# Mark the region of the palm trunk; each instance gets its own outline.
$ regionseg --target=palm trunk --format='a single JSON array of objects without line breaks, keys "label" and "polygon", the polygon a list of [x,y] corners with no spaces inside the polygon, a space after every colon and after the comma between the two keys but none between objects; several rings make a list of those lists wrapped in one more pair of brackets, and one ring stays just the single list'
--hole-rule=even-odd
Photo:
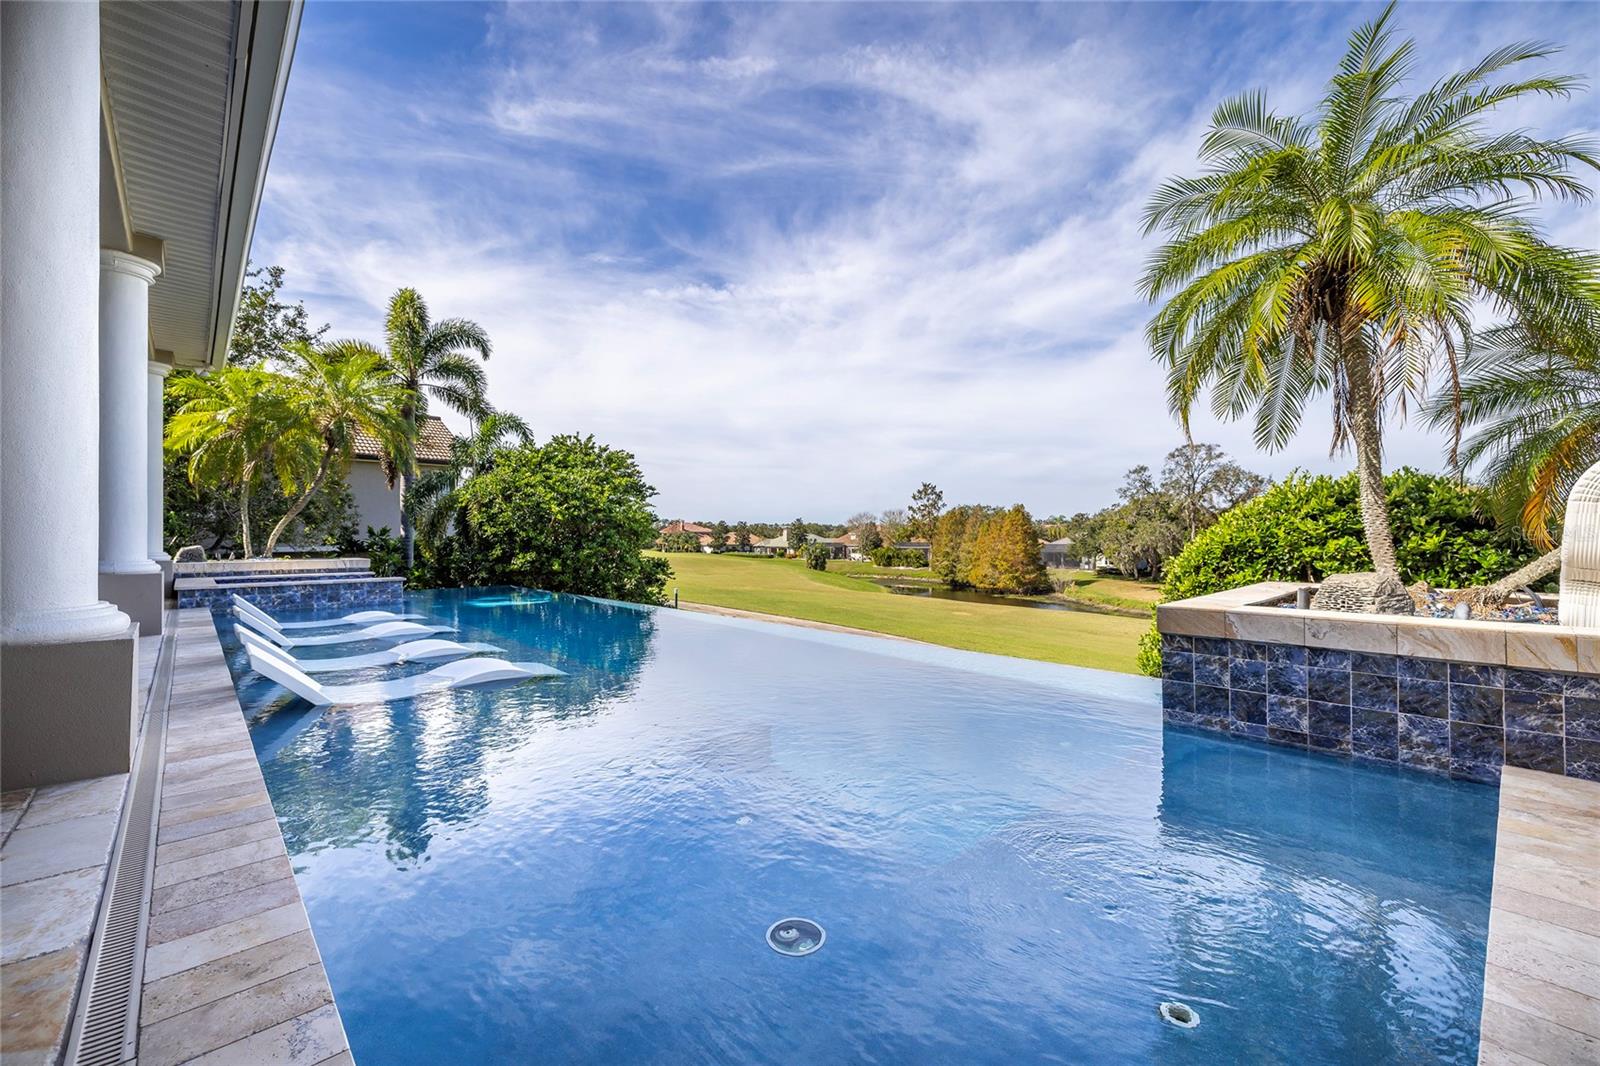
[{"label": "palm trunk", "polygon": [[265,546],[264,555],[270,558],[275,548],[278,540],[290,524],[295,520],[308,504],[311,498],[319,491],[329,472],[333,455],[333,448],[325,448],[315,477],[289,510],[272,529]]},{"label": "palm trunk", "polygon": [[1484,596],[1484,602],[1495,604],[1503,603],[1514,592],[1558,571],[1561,564],[1561,550],[1559,546],[1487,587]]},{"label": "palm trunk", "polygon": [[240,509],[242,540],[242,549],[244,558],[249,559],[251,554],[250,500],[255,464],[252,462],[245,465],[240,493]]},{"label": "palm trunk", "polygon": [[[1376,572],[1398,578],[1399,573],[1388,508],[1382,468],[1382,448],[1378,398],[1371,378],[1364,365],[1351,365],[1349,372],[1350,405],[1349,421],[1356,454],[1361,510],[1366,539]],[[1358,352],[1352,364],[1363,358]]]},{"label": "palm trunk", "polygon": [[406,571],[408,575],[413,567],[415,560],[415,531],[410,510],[406,503],[415,480],[413,475],[408,471],[401,475],[402,498],[401,503],[401,520]]}]

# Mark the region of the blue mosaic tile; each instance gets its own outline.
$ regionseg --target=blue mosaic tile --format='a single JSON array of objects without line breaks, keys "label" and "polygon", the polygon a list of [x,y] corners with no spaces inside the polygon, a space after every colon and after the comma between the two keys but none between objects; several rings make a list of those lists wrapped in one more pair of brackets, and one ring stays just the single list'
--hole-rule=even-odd
[{"label": "blue mosaic tile", "polygon": [[1303,748],[1307,746],[1308,738],[1306,733],[1298,731],[1276,727],[1269,725],[1267,729],[1267,740],[1272,743]]},{"label": "blue mosaic tile", "polygon": [[1227,718],[1230,714],[1230,694],[1228,689],[1199,684],[1195,685],[1194,706],[1195,713],[1203,716]]},{"label": "blue mosaic tile", "polygon": [[1307,670],[1307,695],[1311,700],[1349,705],[1351,698],[1351,674],[1346,670],[1311,668]]},{"label": "blue mosaic tile", "polygon": [[1446,719],[1449,715],[1448,685],[1443,682],[1410,679],[1403,677],[1399,680],[1399,709],[1402,713],[1423,715]]},{"label": "blue mosaic tile", "polygon": [[1193,649],[1195,653],[1225,657],[1230,654],[1230,641],[1222,638],[1200,637],[1193,637]]},{"label": "blue mosaic tile", "polygon": [[1503,688],[1505,684],[1504,667],[1452,662],[1449,665],[1451,683],[1486,687]]},{"label": "blue mosaic tile", "polygon": [[1503,689],[1453,683],[1449,687],[1449,716],[1452,721],[1478,725],[1499,727],[1503,721]]},{"label": "blue mosaic tile", "polygon": [[1336,754],[1352,754],[1352,742],[1348,736],[1335,736],[1310,733],[1308,737],[1308,745],[1311,749]]},{"label": "blue mosaic tile", "polygon": [[1568,737],[1591,741],[1600,741],[1600,698],[1567,695],[1564,701],[1565,732]]},{"label": "blue mosaic tile", "polygon": [[1308,707],[1305,698],[1270,695],[1267,698],[1267,725],[1271,728],[1306,733],[1308,726]]},{"label": "blue mosaic tile", "polygon": [[1254,740],[1264,741],[1268,739],[1268,727],[1262,724],[1235,722],[1232,734],[1244,736]]},{"label": "blue mosaic tile", "polygon": [[1564,675],[1543,671],[1506,668],[1504,672],[1504,687],[1509,690],[1516,690],[1528,692],[1562,694],[1564,687]]},{"label": "blue mosaic tile", "polygon": [[1578,675],[1567,675],[1564,690],[1566,696],[1600,699],[1600,676]]},{"label": "blue mosaic tile", "polygon": [[1232,719],[1236,722],[1247,724],[1264,726],[1268,723],[1267,710],[1267,697],[1264,693],[1236,690],[1232,692],[1230,707]]},{"label": "blue mosaic tile", "polygon": [[1286,664],[1268,663],[1268,692],[1279,695],[1294,696],[1307,696],[1307,669],[1303,666]]},{"label": "blue mosaic tile", "polygon": [[1255,660],[1231,659],[1230,683],[1232,688],[1259,691],[1266,691],[1266,681],[1267,665],[1264,660],[1254,661]]},{"label": "blue mosaic tile", "polygon": [[1507,729],[1534,731],[1557,734],[1563,733],[1563,697],[1558,693],[1535,692],[1507,689],[1504,693],[1504,724]]},{"label": "blue mosaic tile", "polygon": [[1193,669],[1193,655],[1188,652],[1171,650],[1161,652],[1162,677],[1174,681],[1185,681],[1192,682],[1194,678]]},{"label": "blue mosaic tile", "polygon": [[1398,710],[1397,681],[1394,675],[1385,676],[1365,672],[1352,674],[1351,706],[1366,709],[1394,712]]},{"label": "blue mosaic tile", "polygon": [[1402,679],[1436,682],[1445,682],[1450,679],[1447,661],[1409,657],[1400,657],[1398,661],[1398,676]]},{"label": "blue mosaic tile", "polygon": [[1161,646],[1163,651],[1184,652],[1193,652],[1193,638],[1189,636],[1162,634],[1161,639]]},{"label": "blue mosaic tile", "polygon": [[1600,742],[1570,738],[1566,740],[1565,753],[1566,775],[1592,781],[1600,782]]},{"label": "blue mosaic tile", "polygon": [[1440,768],[1447,768],[1450,751],[1450,730],[1448,721],[1422,716],[1398,715],[1398,745],[1403,761],[1408,756],[1438,758]]},{"label": "blue mosaic tile", "polygon": [[1230,655],[1235,660],[1267,662],[1269,645],[1263,642],[1234,641],[1231,646]]},{"label": "blue mosaic tile", "polygon": [[1167,709],[1163,711],[1163,721],[1172,724],[1199,728],[1200,722],[1199,716],[1189,712],[1178,710]]},{"label": "blue mosaic tile", "polygon": [[1563,738],[1559,735],[1542,732],[1531,732],[1508,728],[1505,732],[1505,763],[1509,765],[1559,774],[1565,773],[1563,746]]},{"label": "blue mosaic tile", "polygon": [[1162,705],[1164,710],[1194,713],[1194,684],[1170,680],[1162,680]]},{"label": "blue mosaic tile", "polygon": [[1307,665],[1311,668],[1350,671],[1352,657],[1350,652],[1344,650],[1320,648],[1307,648]]},{"label": "blue mosaic tile", "polygon": [[1192,655],[1192,673],[1195,683],[1210,685],[1217,687],[1227,687],[1229,683],[1229,662],[1227,658],[1197,652]]},{"label": "blue mosaic tile", "polygon": [[1398,655],[1356,652],[1351,655],[1352,662],[1351,669],[1358,672],[1396,677],[1398,668]]},{"label": "blue mosaic tile", "polygon": [[1351,713],[1351,723],[1352,751],[1369,757],[1393,761],[1398,759],[1398,715],[1384,712],[1355,709]]},{"label": "blue mosaic tile", "polygon": [[1488,782],[1498,781],[1504,755],[1504,729],[1456,721],[1450,724],[1450,771],[1453,776]]},{"label": "blue mosaic tile", "polygon": [[1341,737],[1348,740],[1352,734],[1352,711],[1348,706],[1319,702],[1308,702],[1308,732],[1314,737]]},{"label": "blue mosaic tile", "polygon": [[1307,666],[1307,649],[1300,645],[1274,643],[1268,645],[1268,661],[1270,665],[1303,667]]}]

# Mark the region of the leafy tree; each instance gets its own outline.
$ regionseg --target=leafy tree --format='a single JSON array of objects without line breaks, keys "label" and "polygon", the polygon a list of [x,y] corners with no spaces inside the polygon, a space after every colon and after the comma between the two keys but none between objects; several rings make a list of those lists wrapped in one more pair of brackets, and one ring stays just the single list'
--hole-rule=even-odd
[{"label": "leafy tree", "polygon": [[931,540],[938,521],[944,510],[944,497],[942,492],[935,484],[923,482],[912,496],[907,519],[907,535],[910,540]]},{"label": "leafy tree", "polygon": [[908,539],[907,526],[908,522],[905,510],[892,508],[882,512],[878,519],[878,528],[884,543],[892,546]]},{"label": "leafy tree", "polygon": [[728,537],[732,530],[727,522],[719,520],[710,525],[712,532],[712,541],[710,545],[713,552],[720,553],[727,551],[729,547]]},{"label": "leafy tree", "polygon": [[303,302],[286,303],[278,297],[286,275],[283,267],[274,265],[247,269],[229,342],[227,362],[230,367],[251,368],[280,361],[291,345],[317,343],[330,328],[326,323],[312,330]]},{"label": "leafy tree", "polygon": [[666,560],[642,554],[658,534],[649,501],[655,494],[630,453],[598,444],[592,436],[560,435],[540,447],[529,443],[500,455],[492,469],[471,479],[461,488],[474,569],[468,579],[481,584],[505,583],[640,602],[660,602],[671,569]]},{"label": "leafy tree", "polygon": [[1391,8],[1353,33],[1337,74],[1312,115],[1297,118],[1271,112],[1261,92],[1230,99],[1217,109],[1201,150],[1204,174],[1165,182],[1147,204],[1144,228],[1167,236],[1142,280],[1147,299],[1166,302],[1147,327],[1152,352],[1167,367],[1169,405],[1184,421],[1200,393],[1209,387],[1214,411],[1228,418],[1254,412],[1257,444],[1281,448],[1297,430],[1306,404],[1322,392],[1333,395],[1335,447],[1355,446],[1364,535],[1377,571],[1393,574],[1403,569],[1386,501],[1381,459],[1385,409],[1420,393],[1431,362],[1454,363],[1478,303],[1504,309],[1518,322],[1560,323],[1576,332],[1588,327],[1578,312],[1597,283],[1596,259],[1544,240],[1529,209],[1544,194],[1586,200],[1590,191],[1572,173],[1576,166],[1597,166],[1586,141],[1491,132],[1483,121],[1490,110],[1528,96],[1568,96],[1580,81],[1556,74],[1498,79],[1508,70],[1553,54],[1550,45],[1507,45],[1407,100],[1400,91],[1413,62],[1414,42],[1392,43]]},{"label": "leafy tree", "polygon": [[869,512],[859,512],[846,521],[846,530],[856,536],[858,549],[864,553],[869,554],[882,545],[883,541],[877,522],[877,517]]},{"label": "leafy tree", "polygon": [[420,475],[404,498],[405,510],[425,557],[437,554],[453,523],[459,520],[461,507],[459,489],[466,480],[492,468],[498,456],[508,449],[530,443],[533,439],[532,430],[520,416],[504,412],[491,412],[475,425],[471,435],[452,437],[450,460],[446,468],[431,470]]},{"label": "leafy tree", "polygon": [[699,538],[696,534],[680,530],[662,536],[660,543],[661,551],[672,553],[699,553],[702,547]]},{"label": "leafy tree", "polygon": [[375,531],[369,524],[366,529],[366,537],[362,547],[369,560],[373,574],[380,577],[394,576],[400,573],[403,562],[401,544],[386,525]]},{"label": "leafy tree", "polygon": [[1164,561],[1182,547],[1186,538],[1184,518],[1179,501],[1157,484],[1147,466],[1140,465],[1128,470],[1119,493],[1122,502],[1098,516],[1094,537],[1097,549],[1125,576],[1137,576],[1146,572],[1151,576],[1159,576]]},{"label": "leafy tree", "polygon": [[1051,587],[1044,566],[1032,517],[1021,504],[983,520],[978,529],[966,583],[981,588],[1003,592],[1034,593],[1046,591]]},{"label": "leafy tree", "polygon": [[[430,401],[435,400],[477,422],[489,414],[484,369],[476,357],[487,360],[493,347],[487,334],[479,324],[461,317],[432,322],[426,303],[414,288],[401,288],[391,298],[386,318],[386,362],[395,383],[406,390],[407,398],[401,414],[411,428],[410,441],[415,442],[421,418],[427,414]],[[409,496],[416,479],[415,465],[409,457],[391,451],[388,461],[392,477],[398,475],[405,496]],[[408,570],[415,560],[415,537],[410,518],[402,510],[402,533]]]},{"label": "leafy tree", "polygon": [[[1497,514],[1505,523],[1518,525],[1544,555],[1489,586],[1488,598],[1501,601],[1512,592],[1560,569],[1560,551],[1551,535],[1562,519],[1566,498],[1576,477],[1600,460],[1600,346],[1595,341],[1600,329],[1559,338],[1541,334],[1522,326],[1502,325],[1476,336],[1464,359],[1456,397],[1440,396],[1429,406],[1428,417],[1435,428],[1477,427],[1462,443],[1455,459],[1461,469],[1481,469]],[[1456,405],[1446,400],[1459,401],[1461,421],[1456,423]],[[1591,310],[1591,316],[1600,322],[1600,310]]]},{"label": "leafy tree", "polygon": [[735,528],[734,550],[738,552],[749,552],[752,547],[752,535],[748,523],[740,521]]},{"label": "leafy tree", "polygon": [[816,571],[826,571],[831,553],[827,545],[817,543],[809,543],[803,550],[803,555],[807,568]]},{"label": "leafy tree", "polygon": [[309,478],[300,483],[299,494],[268,536],[263,554],[270,556],[282,535],[334,472],[347,471],[357,433],[365,433],[379,441],[388,453],[410,463],[412,428],[402,413],[409,395],[390,378],[381,353],[361,341],[341,341],[319,346],[297,344],[288,349],[287,404],[290,415],[280,426],[277,449],[316,450],[317,462]]},{"label": "leafy tree", "polygon": [[788,551],[798,554],[806,546],[806,527],[804,521],[797,518],[786,529],[786,543]]},{"label": "leafy tree", "polygon": [[1228,459],[1225,452],[1215,445],[1190,441],[1170,451],[1164,461],[1161,477],[1161,490],[1170,497],[1183,517],[1189,540],[1223,512],[1260,493],[1270,482],[1265,476],[1248,471]]}]

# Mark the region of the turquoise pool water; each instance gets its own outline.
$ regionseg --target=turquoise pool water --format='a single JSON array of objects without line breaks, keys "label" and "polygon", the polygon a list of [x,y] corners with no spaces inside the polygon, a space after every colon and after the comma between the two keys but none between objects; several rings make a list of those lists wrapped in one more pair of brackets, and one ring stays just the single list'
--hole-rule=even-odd
[{"label": "turquoise pool water", "polygon": [[[413,594],[406,607],[569,675],[495,691],[444,693],[389,705],[318,712],[247,672],[228,624],[220,625],[293,861],[358,1063],[1348,1063],[1475,1062],[1497,799],[1495,789],[1162,728],[1155,685],[1143,679],[577,598],[480,589]],[[780,956],[764,939],[773,922],[796,915],[821,923],[827,942],[805,958]],[[1200,1026],[1184,1031],[1161,1020],[1158,1004],[1175,999],[1198,1010]]]}]

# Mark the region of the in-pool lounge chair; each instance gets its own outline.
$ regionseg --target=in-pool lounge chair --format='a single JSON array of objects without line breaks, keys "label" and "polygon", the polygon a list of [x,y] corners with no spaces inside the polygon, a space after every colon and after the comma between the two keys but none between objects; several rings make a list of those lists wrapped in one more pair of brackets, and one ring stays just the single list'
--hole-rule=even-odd
[{"label": "in-pool lounge chair", "polygon": [[418,620],[425,616],[418,614],[399,614],[383,610],[366,610],[327,620],[284,622],[278,621],[263,610],[237,594],[232,594],[231,601],[236,613],[245,613],[285,631],[300,629],[327,628],[351,625],[369,625],[392,621]]},{"label": "in-pool lounge chair", "polygon": [[[439,659],[454,659],[482,653],[503,652],[502,648],[486,643],[465,643],[436,638],[411,641],[369,653],[338,657],[306,659],[284,652],[280,652],[300,669],[309,674],[337,672]],[[238,626],[235,631],[247,648],[253,646],[259,649],[276,650],[264,637],[246,626]]]},{"label": "in-pool lounge chair", "polygon": [[541,663],[515,663],[493,658],[469,658],[439,666],[426,673],[387,680],[344,685],[324,685],[305,673],[282,652],[252,644],[245,647],[253,670],[283,686],[296,695],[317,706],[373,703],[405,698],[428,692],[500,682],[520,682],[538,677],[561,676],[563,672]]},{"label": "in-pool lounge chair", "polygon": [[378,640],[397,642],[452,631],[451,627],[427,625],[406,621],[386,622],[353,630],[348,630],[327,634],[292,636],[279,629],[270,621],[256,618],[248,613],[236,612],[236,622],[242,626],[247,626],[280,647],[333,645]]}]

